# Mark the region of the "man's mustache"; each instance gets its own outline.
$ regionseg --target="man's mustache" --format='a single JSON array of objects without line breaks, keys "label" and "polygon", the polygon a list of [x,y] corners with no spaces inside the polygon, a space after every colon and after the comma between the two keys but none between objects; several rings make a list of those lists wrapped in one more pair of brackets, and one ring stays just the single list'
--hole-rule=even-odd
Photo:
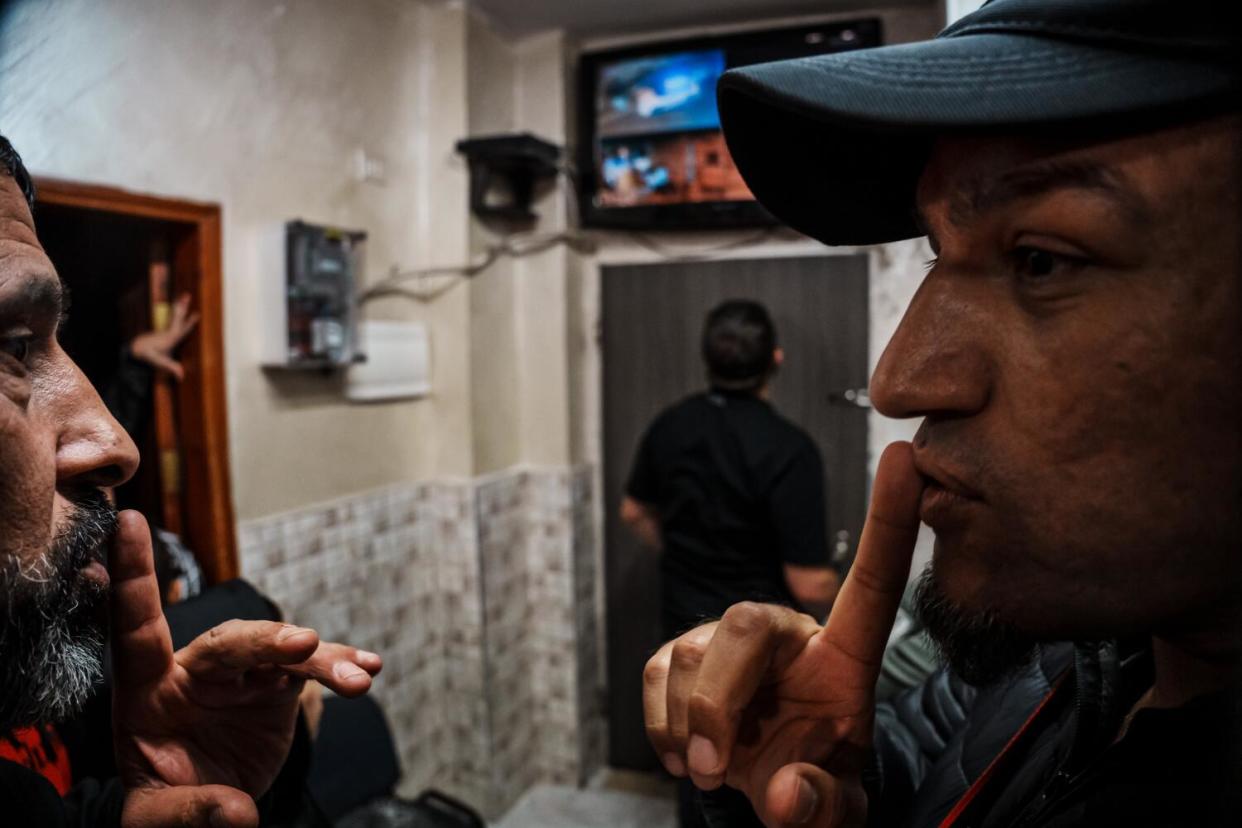
[{"label": "man's mustache", "polygon": [[117,527],[117,511],[101,489],[85,488],[70,492],[65,495],[73,506],[73,510],[53,541],[50,557],[66,571],[75,572],[95,561],[106,565],[106,547],[115,535]]},{"label": "man's mustache", "polygon": [[981,447],[974,441],[967,440],[959,433],[955,433],[954,423],[938,423],[933,425],[924,420],[912,441],[916,464],[921,474],[947,489],[975,499],[988,499],[985,495],[989,492],[990,466],[983,459]]}]

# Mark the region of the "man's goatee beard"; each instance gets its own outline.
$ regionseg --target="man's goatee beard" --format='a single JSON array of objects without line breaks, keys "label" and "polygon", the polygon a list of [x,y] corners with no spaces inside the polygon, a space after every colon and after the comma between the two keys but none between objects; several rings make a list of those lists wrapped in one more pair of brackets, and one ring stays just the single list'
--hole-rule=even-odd
[{"label": "man's goatee beard", "polygon": [[1036,641],[991,612],[968,610],[953,602],[944,592],[935,575],[934,564],[929,564],[920,576],[916,592],[917,613],[937,647],[943,660],[953,672],[972,685],[980,686],[994,682],[1028,665],[1036,653]]},{"label": "man's goatee beard", "polygon": [[45,557],[29,565],[12,558],[0,562],[0,714],[0,730],[7,731],[13,727],[62,721],[78,712],[102,679],[102,658],[106,636],[106,586],[81,576],[82,569],[94,560],[102,562],[117,523],[115,510],[99,490],[85,490],[70,497],[75,507],[67,525],[54,540]]}]

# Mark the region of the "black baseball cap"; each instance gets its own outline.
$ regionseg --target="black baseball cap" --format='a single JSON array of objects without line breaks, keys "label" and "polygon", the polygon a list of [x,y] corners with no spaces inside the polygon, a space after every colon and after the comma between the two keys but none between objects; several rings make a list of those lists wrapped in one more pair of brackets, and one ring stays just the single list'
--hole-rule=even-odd
[{"label": "black baseball cap", "polygon": [[784,223],[827,244],[870,244],[922,236],[914,217],[914,195],[918,179],[935,136],[959,130],[1072,130],[1099,127],[1150,128],[1185,118],[1240,109],[1242,48],[1235,3],[1222,0],[991,0],[979,10],[955,22],[930,41],[845,52],[749,66],[728,71],[719,79],[718,101],[722,127],[733,159],[759,202]]}]

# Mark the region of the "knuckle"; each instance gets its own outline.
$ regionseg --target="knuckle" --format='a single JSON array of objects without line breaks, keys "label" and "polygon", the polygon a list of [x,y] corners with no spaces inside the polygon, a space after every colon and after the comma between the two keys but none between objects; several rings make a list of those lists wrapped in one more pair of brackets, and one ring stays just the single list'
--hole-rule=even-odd
[{"label": "knuckle", "polygon": [[687,705],[689,726],[696,732],[713,731],[726,723],[730,718],[728,709],[721,701],[705,694],[700,691],[695,691],[690,695]]},{"label": "knuckle", "polygon": [[648,716],[644,721],[644,725],[646,733],[650,742],[657,747],[661,747],[668,741],[668,725],[661,719]]},{"label": "knuckle", "polygon": [[667,654],[663,653],[655,655],[646,663],[643,673],[643,679],[645,684],[650,685],[654,685],[662,683],[666,681],[670,672],[669,658]]},{"label": "knuckle", "polygon": [[744,636],[757,635],[768,632],[772,628],[774,612],[782,608],[751,601],[745,601],[731,606],[725,613],[722,619],[722,624],[728,628],[734,635]]},{"label": "knuckle", "polygon": [[674,669],[696,669],[703,660],[707,647],[705,643],[689,637],[683,637],[675,642],[672,651],[671,658]]},{"label": "knuckle", "polygon": [[218,645],[228,640],[239,622],[235,620],[229,620],[221,623],[213,627],[207,632],[206,637],[209,643],[213,645]]}]

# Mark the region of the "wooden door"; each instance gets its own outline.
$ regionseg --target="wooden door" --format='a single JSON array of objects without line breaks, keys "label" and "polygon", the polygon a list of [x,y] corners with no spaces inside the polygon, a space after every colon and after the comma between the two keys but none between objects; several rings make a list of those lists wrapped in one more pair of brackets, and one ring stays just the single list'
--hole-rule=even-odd
[{"label": "wooden door", "polygon": [[114,188],[50,179],[36,180],[39,205],[149,220],[160,223],[167,249],[152,261],[164,263],[160,270],[153,266],[148,274],[148,294],[155,300],[154,290],[163,282],[167,299],[183,291],[190,293],[201,320],[193,334],[183,343],[177,356],[185,368],[185,380],[157,392],[155,415],[165,419],[164,445],[176,450],[166,455],[160,450],[162,503],[165,511],[175,510],[183,533],[202,566],[208,583],[216,583],[238,576],[233,508],[230,487],[223,345],[223,286],[221,256],[221,211],[218,205],[157,197]]},{"label": "wooden door", "polygon": [[[160,497],[163,528],[179,535],[184,534],[181,461],[175,404],[175,380],[164,372],[155,372],[152,378],[152,413],[160,482]],[[150,329],[156,331],[165,330],[170,324],[175,296],[168,245],[164,239],[156,239],[151,245],[148,273],[150,308]]]},{"label": "wooden door", "polygon": [[602,281],[602,317],[606,600],[609,689],[610,763],[617,767],[652,768],[657,763],[645,739],[641,707],[641,671],[646,660],[660,644],[657,556],[635,542],[615,517],[636,447],[644,430],[661,409],[706,385],[699,347],[703,318],[714,305],[728,298],[751,298],[768,306],[787,360],[774,384],[773,403],[782,414],[805,429],[817,443],[825,463],[830,544],[851,553],[864,519],[867,490],[867,417],[848,392],[867,387],[868,281],[865,255],[741,260],[604,267]]}]

